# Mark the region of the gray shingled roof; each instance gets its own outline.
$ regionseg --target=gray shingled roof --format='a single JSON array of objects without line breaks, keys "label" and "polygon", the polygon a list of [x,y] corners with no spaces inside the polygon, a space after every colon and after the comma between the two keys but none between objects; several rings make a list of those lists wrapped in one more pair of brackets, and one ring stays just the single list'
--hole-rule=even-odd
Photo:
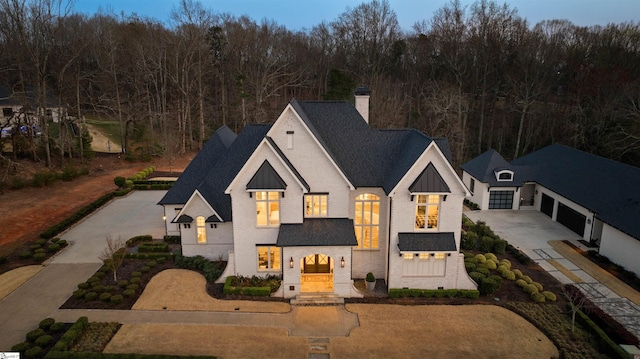
[{"label": "gray shingled roof", "polygon": [[217,213],[223,221],[232,221],[230,196],[225,194],[224,191],[254,151],[270,129],[270,125],[247,125],[237,136],[226,126],[221,127],[210,139],[203,148],[187,167],[183,173],[158,204],[185,204],[193,193],[197,189]]},{"label": "gray shingled roof", "polygon": [[608,224],[633,237],[640,240],[640,192],[637,187],[640,182],[640,168],[624,164],[558,144],[554,144],[512,161],[513,166],[528,168],[536,168],[535,172],[531,172],[530,180],[538,183],[596,213],[596,217]]},{"label": "gray shingled roof", "polygon": [[302,224],[280,224],[279,232],[276,244],[279,247],[308,246],[357,246],[357,241],[354,230],[353,220],[346,218],[305,218]]},{"label": "gray shingled roof", "polygon": [[[298,102],[292,99],[291,104],[331,157],[336,164],[355,187],[382,187],[386,193],[390,192],[433,140],[418,131],[410,129],[398,130],[377,130],[370,127],[351,103],[344,101],[306,101]],[[444,149],[442,153],[449,153],[449,149]],[[444,145],[447,141],[439,141]]]},{"label": "gray shingled roof", "polygon": [[408,233],[398,233],[399,239],[398,247],[401,252],[438,252],[457,251],[454,233],[452,232],[437,232],[433,233],[425,232],[412,232]]},{"label": "gray shingled roof", "polygon": [[197,185],[202,182],[212,167],[214,167],[218,160],[224,157],[226,153],[237,136],[231,129],[226,126],[222,126],[213,134],[200,151],[184,170],[182,174],[171,188],[158,203],[159,205],[172,204],[185,204],[193,193]]}]

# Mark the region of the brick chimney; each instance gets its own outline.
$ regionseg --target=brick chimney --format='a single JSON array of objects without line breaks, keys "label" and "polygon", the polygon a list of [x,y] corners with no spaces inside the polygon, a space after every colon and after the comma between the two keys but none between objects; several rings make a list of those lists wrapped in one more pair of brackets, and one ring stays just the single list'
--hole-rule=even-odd
[{"label": "brick chimney", "polygon": [[369,105],[370,93],[371,93],[370,89],[364,86],[362,86],[355,89],[355,106],[357,110],[361,115],[368,124],[369,122]]}]

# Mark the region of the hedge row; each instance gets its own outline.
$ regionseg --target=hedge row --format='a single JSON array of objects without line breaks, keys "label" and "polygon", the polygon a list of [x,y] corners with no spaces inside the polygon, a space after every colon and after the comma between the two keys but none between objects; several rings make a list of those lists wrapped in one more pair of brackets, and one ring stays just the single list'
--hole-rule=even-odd
[{"label": "hedge row", "polygon": [[169,235],[165,235],[164,238],[164,242],[171,244],[180,244],[181,242],[181,238],[179,235],[175,236]]},{"label": "hedge row", "polygon": [[129,238],[126,242],[127,247],[133,247],[140,242],[151,242],[152,240],[152,236],[150,235],[138,235],[140,236],[136,236]]},{"label": "hedge row", "polygon": [[219,278],[222,273],[223,269],[219,263],[215,263],[201,256],[189,257],[185,257],[181,255],[175,256],[175,263],[178,268],[185,269],[195,270],[201,272],[209,283],[213,283]]},{"label": "hedge row", "polygon": [[165,252],[163,253],[169,252],[169,247],[168,243],[164,242],[143,242],[138,245],[138,252],[141,253],[152,253]]},{"label": "hedge row", "polygon": [[233,294],[241,295],[258,296],[269,296],[271,293],[271,289],[269,286],[263,287],[235,287],[230,284],[234,279],[233,275],[226,278],[224,287],[223,288],[223,294],[228,294],[226,295]]},{"label": "hedge row", "polygon": [[162,253],[127,253],[126,258],[129,259],[170,259],[174,257],[176,255],[173,253],[164,253],[160,252]]},{"label": "hedge row", "polygon": [[395,288],[391,288],[389,291],[389,297],[393,298],[406,297],[414,297],[437,298],[462,298],[477,299],[479,296],[479,290],[444,289],[433,290],[423,289]]},{"label": "hedge row", "polygon": [[129,180],[134,181],[138,181],[143,179],[150,175],[155,169],[155,167],[154,166],[150,166],[146,168],[145,169],[138,172],[134,175],[127,178]]},{"label": "hedge row", "polygon": [[115,197],[123,196],[129,193],[131,189],[129,188],[119,191],[114,191],[104,195],[93,202],[83,207],[71,216],[42,232],[39,236],[44,239],[51,239],[59,233],[65,230],[86,216],[102,206]]},{"label": "hedge row", "polygon": [[[617,354],[621,358],[626,358],[630,356],[600,328],[600,327],[583,312],[579,309],[576,313],[577,315],[576,317],[578,322],[592,333],[598,336],[602,343],[606,344],[612,352]],[[573,306],[573,303],[567,303],[568,306]]]},{"label": "hedge row", "polygon": [[85,316],[79,318],[60,339],[53,347],[45,358],[48,358],[51,353],[56,352],[66,351],[70,349],[75,342],[82,333],[88,324],[88,318]]}]

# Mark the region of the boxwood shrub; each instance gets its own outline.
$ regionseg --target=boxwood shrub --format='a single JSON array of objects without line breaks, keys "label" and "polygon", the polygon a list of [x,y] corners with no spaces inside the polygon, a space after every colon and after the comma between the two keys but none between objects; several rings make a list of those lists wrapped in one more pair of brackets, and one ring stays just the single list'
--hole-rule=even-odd
[{"label": "boxwood shrub", "polygon": [[42,320],[39,323],[38,327],[44,330],[48,330],[49,329],[51,325],[55,323],[55,319],[51,318],[46,318]]},{"label": "boxwood shrub", "polygon": [[42,335],[35,340],[35,345],[42,347],[44,347],[48,345],[53,341],[53,337],[50,335]]},{"label": "boxwood shrub", "polygon": [[152,240],[152,236],[150,235],[138,235],[140,236],[136,236],[132,237],[126,241],[126,245],[129,247],[133,247],[137,244],[141,242],[151,242]]},{"label": "boxwood shrub", "polygon": [[32,342],[33,342],[39,337],[45,334],[45,332],[43,329],[39,328],[37,328],[27,333],[26,336],[27,341]]}]

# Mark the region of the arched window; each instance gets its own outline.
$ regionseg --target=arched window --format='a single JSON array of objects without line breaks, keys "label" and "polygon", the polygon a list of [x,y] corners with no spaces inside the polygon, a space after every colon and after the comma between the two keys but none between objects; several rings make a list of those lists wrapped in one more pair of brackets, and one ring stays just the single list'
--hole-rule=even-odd
[{"label": "arched window", "polygon": [[201,216],[196,217],[197,231],[197,243],[206,243],[206,234],[205,217]]},{"label": "arched window", "polygon": [[358,248],[367,249],[377,249],[379,245],[379,226],[380,200],[379,196],[372,194],[366,193],[357,196],[355,202],[355,211],[354,220],[355,232],[358,243]]}]

